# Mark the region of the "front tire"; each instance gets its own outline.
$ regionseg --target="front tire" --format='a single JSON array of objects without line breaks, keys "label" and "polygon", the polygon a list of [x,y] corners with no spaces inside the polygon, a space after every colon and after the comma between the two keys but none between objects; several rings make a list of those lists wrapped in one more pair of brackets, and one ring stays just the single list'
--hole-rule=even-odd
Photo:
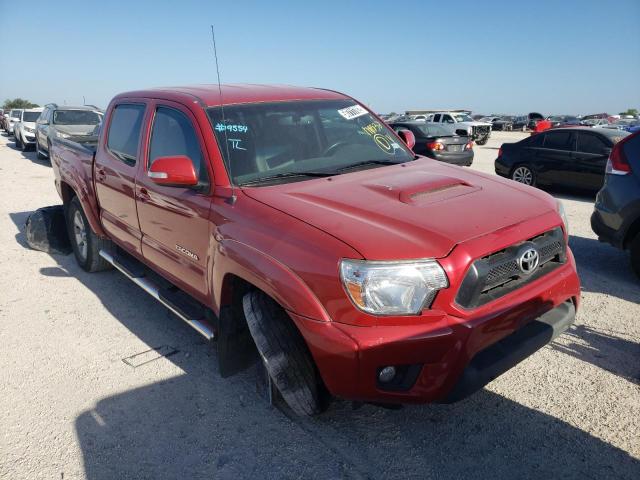
[{"label": "front tire", "polygon": [[510,178],[515,181],[529,186],[535,186],[536,182],[535,175],[533,171],[529,167],[525,165],[517,165],[511,173]]},{"label": "front tire", "polygon": [[630,255],[631,265],[636,275],[640,278],[640,234],[637,234],[633,241],[631,242],[630,249]]},{"label": "front tire", "polygon": [[73,197],[69,204],[66,214],[67,226],[70,240],[77,262],[81,268],[88,272],[95,272],[108,269],[112,266],[106,260],[99,255],[99,250],[106,249],[110,246],[110,241],[99,237],[92,231],[81,205],[78,197]]},{"label": "front tire", "polygon": [[22,141],[21,143],[20,137],[18,132],[14,132],[15,142],[16,148],[20,150],[23,150]]},{"label": "front tire", "polygon": [[243,298],[243,308],[249,329],[268,373],[280,393],[290,408],[298,415],[309,416],[318,414],[325,410],[327,402],[324,388],[310,353],[302,336],[287,313],[272,299],[262,292],[255,290],[246,294]]}]

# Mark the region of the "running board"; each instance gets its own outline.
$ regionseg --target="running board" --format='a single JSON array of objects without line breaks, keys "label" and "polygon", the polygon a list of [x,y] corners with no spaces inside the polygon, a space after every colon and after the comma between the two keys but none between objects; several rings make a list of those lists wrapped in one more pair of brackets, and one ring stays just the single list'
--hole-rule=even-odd
[{"label": "running board", "polygon": [[133,282],[149,294],[202,335],[208,340],[212,340],[216,337],[215,332],[210,325],[198,319],[191,318],[183,312],[178,307],[167,300],[165,295],[161,295],[161,288],[159,287],[140,270],[131,268],[122,264],[108,252],[101,250],[98,254]]}]

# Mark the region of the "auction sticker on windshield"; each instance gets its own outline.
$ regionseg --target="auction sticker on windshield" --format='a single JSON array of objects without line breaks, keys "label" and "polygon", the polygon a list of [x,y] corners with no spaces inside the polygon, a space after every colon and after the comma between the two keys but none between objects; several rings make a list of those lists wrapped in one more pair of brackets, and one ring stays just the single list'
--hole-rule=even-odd
[{"label": "auction sticker on windshield", "polygon": [[359,117],[368,113],[366,109],[359,105],[354,105],[352,106],[337,110],[338,112],[344,119],[350,120]]}]

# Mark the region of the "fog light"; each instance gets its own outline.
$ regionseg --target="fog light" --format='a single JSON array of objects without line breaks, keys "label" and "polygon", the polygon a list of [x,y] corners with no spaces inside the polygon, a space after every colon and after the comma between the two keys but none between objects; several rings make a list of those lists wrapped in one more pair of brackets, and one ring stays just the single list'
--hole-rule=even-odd
[{"label": "fog light", "polygon": [[378,375],[378,378],[381,383],[387,383],[393,380],[396,374],[396,368],[393,366],[388,366],[381,369]]}]

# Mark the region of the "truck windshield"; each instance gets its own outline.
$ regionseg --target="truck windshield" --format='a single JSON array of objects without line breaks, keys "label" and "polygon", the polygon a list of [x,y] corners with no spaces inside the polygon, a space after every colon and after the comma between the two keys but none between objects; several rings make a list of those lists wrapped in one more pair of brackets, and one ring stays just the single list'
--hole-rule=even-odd
[{"label": "truck windshield", "polygon": [[251,184],[298,181],[328,174],[342,174],[357,168],[374,167],[392,163],[400,163],[413,160],[415,156],[395,135],[387,126],[376,119],[365,109],[353,100],[339,100],[290,101],[286,102],[234,105],[224,107],[224,120],[221,107],[210,107],[207,111],[229,174],[234,185]]},{"label": "truck windshield", "polygon": [[474,120],[469,115],[465,114],[457,114],[453,116],[455,118],[457,122],[471,122]]},{"label": "truck windshield", "polygon": [[25,122],[36,122],[41,112],[24,112],[23,115],[22,121]]},{"label": "truck windshield", "polygon": [[79,110],[58,110],[54,112],[53,121],[54,124],[63,125],[98,125],[100,122],[100,117],[96,112]]}]

